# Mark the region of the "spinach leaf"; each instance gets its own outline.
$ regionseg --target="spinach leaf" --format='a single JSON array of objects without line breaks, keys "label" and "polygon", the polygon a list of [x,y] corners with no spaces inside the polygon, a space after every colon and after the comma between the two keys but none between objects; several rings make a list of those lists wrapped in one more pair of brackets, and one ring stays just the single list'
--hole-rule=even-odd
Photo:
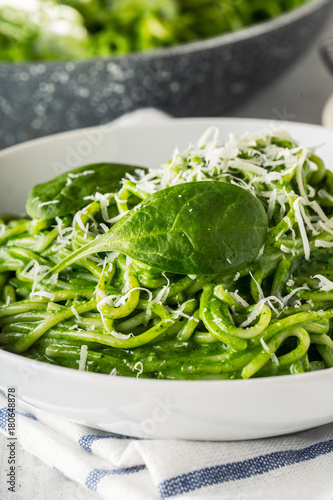
[{"label": "spinach leaf", "polygon": [[153,194],[128,213],[105,234],[75,252],[55,267],[52,272],[58,272],[79,259],[97,252],[118,251],[159,270],[182,274],[214,274],[228,272],[238,269],[255,259],[264,241],[268,224],[267,215],[259,200],[249,192],[235,185],[214,181],[184,183],[170,187]]},{"label": "spinach leaf", "polygon": [[143,167],[130,166],[122,164],[100,163],[81,167],[65,173],[46,183],[35,186],[31,191],[27,201],[26,210],[29,216],[36,219],[49,219],[75,213],[87,205],[86,196],[93,195],[97,192],[104,194],[117,192],[121,184],[121,181],[127,172],[133,175],[136,169],[140,169],[147,170]]}]

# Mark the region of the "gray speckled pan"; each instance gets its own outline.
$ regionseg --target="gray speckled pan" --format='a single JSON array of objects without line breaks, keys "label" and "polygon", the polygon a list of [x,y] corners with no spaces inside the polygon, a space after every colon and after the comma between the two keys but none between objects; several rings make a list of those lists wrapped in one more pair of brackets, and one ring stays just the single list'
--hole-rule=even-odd
[{"label": "gray speckled pan", "polygon": [[0,148],[37,137],[59,132],[107,122],[128,111],[147,106],[159,107],[175,116],[218,116],[281,74],[301,53],[311,42],[323,25],[332,5],[332,0],[313,0],[299,8],[272,20],[247,28],[235,33],[223,35],[205,40],[152,51],[125,56],[79,62],[0,64]]}]

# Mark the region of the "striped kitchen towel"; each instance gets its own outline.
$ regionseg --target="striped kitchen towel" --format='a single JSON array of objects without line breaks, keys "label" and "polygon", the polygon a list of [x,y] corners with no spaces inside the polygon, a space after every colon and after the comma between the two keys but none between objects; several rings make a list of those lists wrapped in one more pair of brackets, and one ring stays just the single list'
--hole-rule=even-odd
[{"label": "striped kitchen towel", "polygon": [[[69,478],[105,499],[136,500],[191,498],[233,500],[333,500],[333,424],[287,436],[251,441],[229,442],[217,442],[169,441],[141,439],[99,431],[76,424],[17,400],[16,405],[17,438],[22,447]],[[0,430],[8,436],[8,421],[10,416],[6,391],[0,391]]]}]

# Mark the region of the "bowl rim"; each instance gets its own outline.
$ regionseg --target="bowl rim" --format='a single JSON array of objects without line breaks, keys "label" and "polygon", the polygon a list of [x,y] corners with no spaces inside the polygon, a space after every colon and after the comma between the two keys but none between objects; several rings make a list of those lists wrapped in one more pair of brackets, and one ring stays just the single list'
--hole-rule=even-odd
[{"label": "bowl rim", "polygon": [[104,58],[99,56],[83,60],[65,59],[61,61],[44,60],[17,62],[0,61],[0,65],[9,67],[22,68],[28,65],[33,66],[41,65],[52,66],[71,64],[75,64],[76,66],[83,65],[88,63],[109,62],[120,60],[136,61],[141,59],[147,61],[157,58],[161,59],[172,56],[188,55],[194,52],[199,52],[219,47],[227,46],[239,42],[262,35],[268,32],[278,30],[286,25],[291,24],[321,8],[326,5],[333,4],[333,0],[306,0],[301,5],[272,18],[256,23],[233,32],[228,32],[215,36],[160,48],[131,52],[127,54],[113,55]]},{"label": "bowl rim", "polygon": [[[150,128],[152,123],[118,124],[118,120],[122,119],[122,116],[106,123],[63,131],[43,136],[28,140],[0,149],[0,161],[7,155],[19,150],[32,147],[36,145],[51,142],[55,139],[59,139],[96,130],[105,127],[109,130],[119,130],[123,128],[130,129],[136,129],[139,125],[141,129]],[[251,124],[255,123],[259,126],[265,127],[270,124],[276,125],[277,122],[284,126],[290,125],[305,129],[309,128],[324,129],[332,133],[332,128],[324,124],[315,124],[304,122],[290,121],[286,120],[282,121],[274,119],[266,118],[237,117],[229,116],[217,116],[187,117],[175,117],[167,114],[167,120],[153,125],[159,127],[164,126],[171,122],[184,123],[205,123],[209,126],[213,122],[225,121],[239,123]],[[134,113],[136,111],[128,113]]]},{"label": "bowl rim", "polygon": [[322,370],[310,372],[267,377],[263,377],[243,379],[161,379],[120,376],[110,376],[110,374],[76,370],[68,367],[49,364],[0,349],[0,362],[3,367],[9,362],[17,367],[19,363],[25,366],[29,371],[35,367],[38,372],[47,372],[50,377],[57,377],[59,382],[64,379],[82,383],[85,381],[95,382],[101,385],[108,385],[119,384],[125,388],[134,384],[139,384],[144,389],[154,389],[161,385],[168,390],[171,387],[178,389],[193,389],[195,385],[214,386],[221,386],[221,389],[227,386],[235,388],[241,384],[242,388],[246,384],[252,388],[269,385],[290,386],[291,381],[303,384],[316,383],[321,380],[326,380],[328,377],[333,379],[333,367]]},{"label": "bowl rim", "polygon": [[[235,387],[245,383],[252,387],[271,385],[289,385],[291,380],[304,384],[315,383],[319,380],[327,380],[327,377],[333,377],[333,369],[329,368],[311,372],[278,376],[264,377],[245,379],[195,379],[191,380],[181,379],[163,379],[141,378],[122,376],[111,376],[107,374],[77,370],[62,366],[49,364],[7,351],[0,347],[0,375],[2,367],[9,363],[13,365],[25,365],[29,368],[36,367],[40,370],[46,370],[50,376],[70,377],[73,382],[93,380],[102,384],[112,385],[112,381],[125,388],[134,383],[138,383],[145,389],[156,389],[156,384],[163,384],[163,388],[192,388],[197,384],[202,384],[225,387],[226,383]],[[167,126],[175,122],[184,124],[189,123],[208,124],[222,121],[232,123],[239,123],[264,127],[275,121],[259,118],[221,117],[200,117],[198,118],[171,118],[156,125],[160,127]],[[39,138],[12,146],[0,151],[0,161],[6,158],[7,154],[14,154],[28,148],[33,147],[64,138],[80,134],[84,131],[89,131],[101,127],[97,126],[72,130]],[[292,126],[306,130],[312,129],[325,130],[333,136],[333,129],[321,125],[297,122],[283,122],[283,127]],[[155,125],[148,123],[146,124],[121,125],[113,127],[115,131],[123,129],[148,129]],[[133,380],[140,380],[140,382],[133,382]]]}]

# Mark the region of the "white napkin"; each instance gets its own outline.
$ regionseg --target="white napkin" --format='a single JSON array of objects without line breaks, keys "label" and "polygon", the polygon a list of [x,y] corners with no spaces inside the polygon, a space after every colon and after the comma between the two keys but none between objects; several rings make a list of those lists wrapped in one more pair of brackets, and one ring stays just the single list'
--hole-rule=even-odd
[{"label": "white napkin", "polygon": [[[210,442],[170,441],[139,439],[99,431],[70,422],[18,400],[16,406],[17,436],[21,446],[44,462],[91,491],[95,492],[105,499],[114,500],[188,499],[257,500],[333,500],[333,424],[287,436],[262,440],[235,442]],[[167,119],[167,115],[155,110],[140,110],[119,120],[116,125],[123,126],[135,122]],[[9,437],[8,428],[7,390],[0,391],[0,431]]]},{"label": "white napkin", "polygon": [[[120,435],[99,431],[73,423],[54,415],[38,409],[17,399],[16,423],[18,439],[22,447],[69,478],[108,500],[138,500],[190,498],[233,500],[331,500],[333,496],[333,424],[287,436],[253,441],[227,442],[193,442],[189,441],[134,439]],[[7,422],[8,416],[6,391],[0,391],[0,430],[7,435]]]}]

